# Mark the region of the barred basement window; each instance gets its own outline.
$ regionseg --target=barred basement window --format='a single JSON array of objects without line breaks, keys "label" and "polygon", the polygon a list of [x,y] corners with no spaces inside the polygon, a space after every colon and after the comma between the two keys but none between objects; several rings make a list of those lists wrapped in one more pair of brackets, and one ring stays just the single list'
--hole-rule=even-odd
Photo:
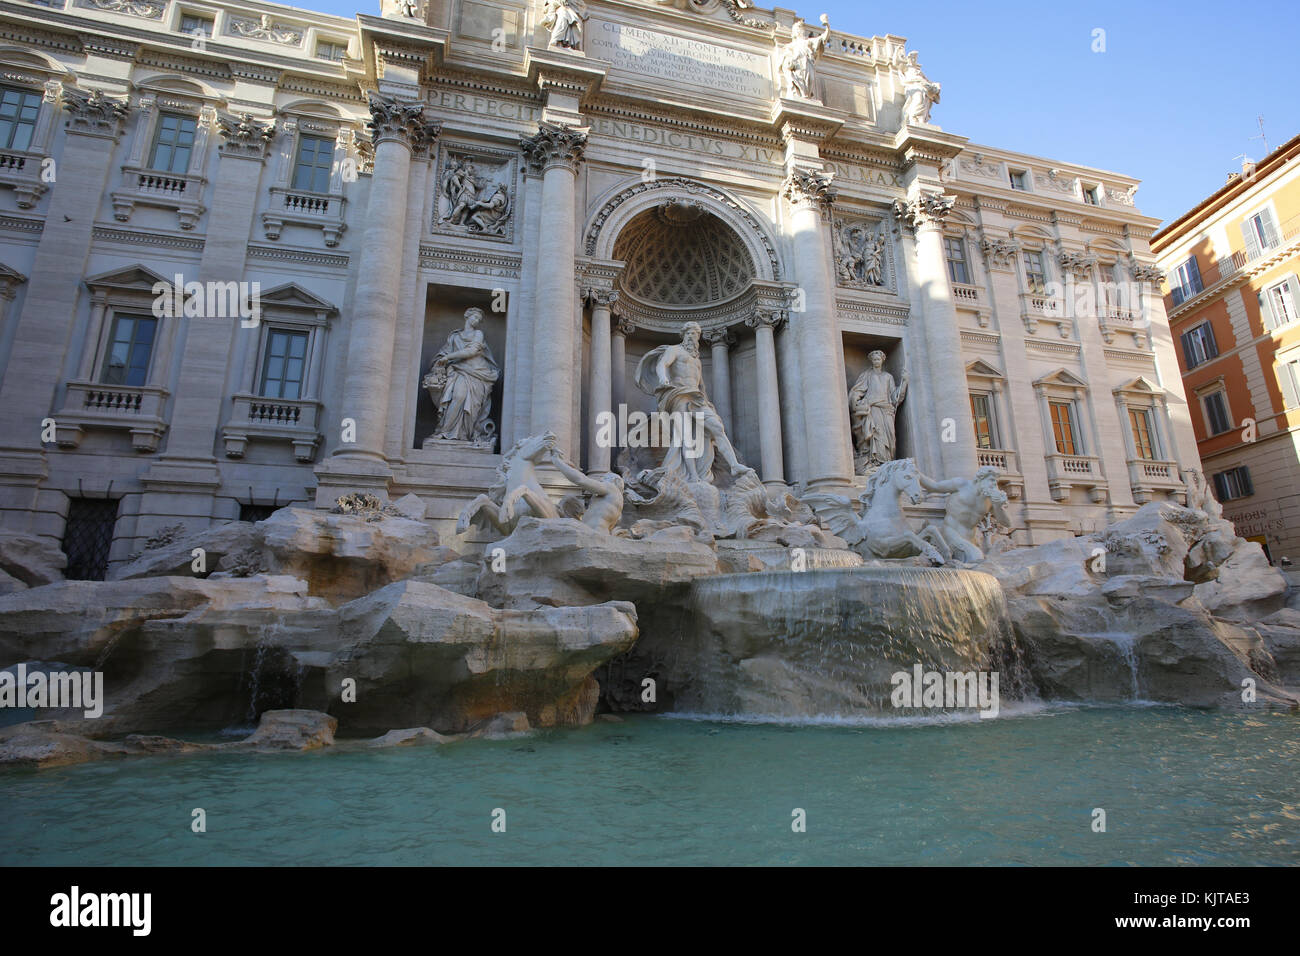
[{"label": "barred basement window", "polygon": [[117,499],[70,498],[62,548],[68,560],[65,575],[68,580],[105,580],[118,506]]},{"label": "barred basement window", "polygon": [[240,503],[239,521],[244,522],[256,522],[264,520],[272,515],[278,509],[275,505],[252,504],[244,504]]}]

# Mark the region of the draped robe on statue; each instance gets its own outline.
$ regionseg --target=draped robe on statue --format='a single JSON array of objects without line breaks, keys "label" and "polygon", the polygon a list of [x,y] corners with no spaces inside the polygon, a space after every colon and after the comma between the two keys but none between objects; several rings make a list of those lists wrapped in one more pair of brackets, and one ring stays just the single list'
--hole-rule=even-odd
[{"label": "draped robe on statue", "polygon": [[635,377],[636,384],[644,391],[655,396],[659,412],[667,414],[678,413],[679,426],[690,429],[689,434],[693,442],[699,442],[702,453],[699,458],[689,459],[679,432],[675,437],[665,455],[662,467],[666,472],[676,472],[688,481],[712,481],[712,465],[715,453],[714,442],[706,431],[696,423],[695,414],[699,413],[716,424],[720,432],[723,426],[720,418],[701,387],[660,382],[657,370],[658,364],[665,351],[679,346],[662,344],[646,353],[637,366]]},{"label": "draped robe on statue", "polygon": [[451,334],[435,358],[435,368],[439,360],[461,353],[471,353],[446,362],[446,384],[442,389],[438,404],[439,418],[435,436],[443,439],[481,441],[490,437],[489,421],[492,389],[500,374],[498,367],[490,355],[482,332],[460,330]]}]

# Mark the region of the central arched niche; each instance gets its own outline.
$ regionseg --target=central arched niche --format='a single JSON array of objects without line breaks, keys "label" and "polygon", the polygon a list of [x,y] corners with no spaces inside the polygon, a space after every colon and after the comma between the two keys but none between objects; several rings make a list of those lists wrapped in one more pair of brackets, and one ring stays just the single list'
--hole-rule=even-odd
[{"label": "central arched niche", "polygon": [[648,305],[663,309],[710,310],[749,291],[757,273],[750,253],[734,230],[692,199],[671,198],[638,214],[620,230],[614,245],[614,258],[625,263],[620,279],[621,291]]},{"label": "central arched niche", "polygon": [[[761,277],[749,248],[733,226],[710,209],[706,203],[693,197],[667,197],[633,215],[617,230],[611,257],[623,264],[618,276],[619,311],[637,327],[626,343],[625,400],[629,408],[652,411],[656,401],[633,386],[636,365],[644,354],[658,344],[680,341],[681,327],[691,320],[700,324],[707,334],[727,326],[732,332],[729,355],[730,377],[728,432],[742,459],[758,467],[759,439],[754,394],[756,375],[753,335],[742,323],[756,303],[756,281]],[[706,389],[715,406],[712,350],[707,342],[700,348]]]}]

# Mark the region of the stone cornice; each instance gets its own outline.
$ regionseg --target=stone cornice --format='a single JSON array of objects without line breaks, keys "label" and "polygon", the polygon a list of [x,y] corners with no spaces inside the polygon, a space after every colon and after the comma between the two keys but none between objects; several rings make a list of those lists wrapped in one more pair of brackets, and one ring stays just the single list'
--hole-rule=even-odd
[{"label": "stone cornice", "polygon": [[525,53],[525,67],[529,82],[544,92],[552,90],[578,96],[582,98],[597,92],[607,74],[602,61],[589,61],[583,54],[557,49],[544,50],[530,46]]},{"label": "stone cornice", "polygon": [[778,99],[773,106],[770,125],[779,132],[783,141],[802,139],[820,143],[830,139],[844,126],[846,115],[839,111],[808,102]]}]

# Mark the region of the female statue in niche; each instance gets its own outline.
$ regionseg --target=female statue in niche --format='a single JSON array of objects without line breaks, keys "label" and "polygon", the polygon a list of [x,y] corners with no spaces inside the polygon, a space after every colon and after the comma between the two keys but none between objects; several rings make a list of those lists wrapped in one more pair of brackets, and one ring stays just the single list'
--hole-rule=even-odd
[{"label": "female statue in niche", "polygon": [[870,366],[858,377],[849,394],[849,400],[852,428],[858,461],[869,467],[882,464],[894,459],[896,451],[895,417],[897,408],[905,396],[908,383],[907,371],[903,371],[900,382],[896,384],[891,374],[883,370],[885,355],[882,350],[873,350],[869,355]]},{"label": "female statue in niche", "polygon": [[439,439],[486,443],[494,442],[495,427],[489,419],[492,387],[501,374],[479,326],[485,313],[477,307],[466,311],[463,329],[450,334],[437,355],[422,382],[438,409],[438,423],[433,437]]}]

